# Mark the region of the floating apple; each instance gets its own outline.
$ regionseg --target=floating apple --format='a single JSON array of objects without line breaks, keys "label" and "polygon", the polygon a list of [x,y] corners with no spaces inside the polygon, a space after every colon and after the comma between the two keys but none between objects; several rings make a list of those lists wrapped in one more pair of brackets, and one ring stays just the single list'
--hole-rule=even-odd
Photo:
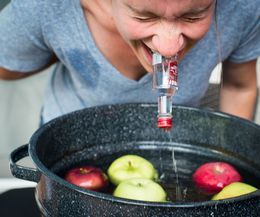
[{"label": "floating apple", "polygon": [[109,177],[111,182],[115,185],[117,185],[123,181],[134,178],[145,178],[154,180],[158,178],[158,176],[157,172],[151,163],[145,159],[139,156],[135,155],[126,155],[116,159],[110,166],[108,169],[108,175]]},{"label": "floating apple", "polygon": [[232,183],[223,188],[219,193],[213,196],[212,200],[220,200],[229,198],[234,197],[240,196],[246,194],[248,194],[257,190],[258,189],[248,184],[243,183],[239,182],[235,182],[233,183]]},{"label": "floating apple", "polygon": [[242,179],[241,175],[238,172],[234,167],[227,163],[223,162],[209,162],[211,163],[206,163],[201,166],[197,169],[193,175],[193,180],[198,188],[202,190],[204,193],[209,194],[213,194],[217,193],[223,189],[226,186],[234,182],[240,182]]},{"label": "floating apple", "polygon": [[118,185],[113,194],[114,196],[129,199],[146,201],[161,202],[165,202],[166,200],[166,193],[162,187],[157,183],[152,180],[144,178],[134,178],[122,182]]},{"label": "floating apple", "polygon": [[86,189],[97,191],[101,191],[105,189],[108,185],[109,183],[107,175],[100,169],[92,166],[83,166],[81,167],[77,167],[69,170],[64,176],[65,180],[73,184]]}]

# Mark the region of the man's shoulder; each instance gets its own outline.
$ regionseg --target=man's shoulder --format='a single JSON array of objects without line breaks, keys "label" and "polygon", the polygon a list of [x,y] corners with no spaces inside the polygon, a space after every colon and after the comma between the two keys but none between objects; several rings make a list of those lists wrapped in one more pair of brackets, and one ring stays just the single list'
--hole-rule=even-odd
[{"label": "man's shoulder", "polygon": [[27,10],[34,9],[34,10],[38,8],[39,9],[47,8],[56,10],[60,8],[63,8],[70,4],[71,4],[72,1],[75,1],[73,0],[12,0],[10,4],[14,7],[24,8],[25,10],[27,7]]},{"label": "man's shoulder", "polygon": [[239,28],[236,30],[243,31],[246,29],[252,29],[251,25],[255,25],[259,21],[260,7],[260,0],[238,0],[234,1],[226,0],[219,0],[218,3],[217,12],[219,21],[223,26],[221,27],[226,28],[224,27],[233,28]]},{"label": "man's shoulder", "polygon": [[256,13],[258,10],[258,15],[259,17],[260,4],[260,0],[238,0],[234,1],[226,0],[222,0],[218,1],[219,10],[220,10],[219,12],[223,11],[227,12],[233,12],[233,14],[229,14],[230,16],[253,15],[257,15]]}]

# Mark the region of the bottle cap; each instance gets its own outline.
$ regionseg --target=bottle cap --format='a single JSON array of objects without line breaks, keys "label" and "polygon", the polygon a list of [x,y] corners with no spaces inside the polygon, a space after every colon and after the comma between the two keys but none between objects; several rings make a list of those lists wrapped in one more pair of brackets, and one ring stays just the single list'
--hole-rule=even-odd
[{"label": "bottle cap", "polygon": [[167,130],[172,128],[172,118],[170,117],[158,117],[157,122],[157,127],[162,129],[166,129]]}]

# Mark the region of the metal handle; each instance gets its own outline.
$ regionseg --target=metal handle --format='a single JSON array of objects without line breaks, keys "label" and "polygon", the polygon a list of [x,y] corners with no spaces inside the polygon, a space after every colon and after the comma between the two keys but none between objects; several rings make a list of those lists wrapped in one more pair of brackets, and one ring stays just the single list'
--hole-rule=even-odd
[{"label": "metal handle", "polygon": [[11,172],[14,177],[26,180],[35,182],[39,182],[41,174],[37,169],[26,167],[19,165],[16,164],[16,161],[17,162],[23,158],[29,156],[28,149],[28,144],[26,144],[16,149],[11,153],[10,158],[10,168]]}]

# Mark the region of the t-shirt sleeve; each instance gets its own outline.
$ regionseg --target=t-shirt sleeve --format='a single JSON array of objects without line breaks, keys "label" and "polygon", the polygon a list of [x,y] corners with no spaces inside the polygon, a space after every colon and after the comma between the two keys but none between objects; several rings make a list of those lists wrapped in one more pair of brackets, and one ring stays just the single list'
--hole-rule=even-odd
[{"label": "t-shirt sleeve", "polygon": [[241,34],[240,42],[238,46],[232,53],[229,59],[233,62],[244,62],[252,60],[258,58],[260,55],[260,5],[256,5],[256,1],[252,1],[250,6],[252,7],[248,8],[247,7],[248,14],[245,19],[243,25],[244,27],[239,34]]},{"label": "t-shirt sleeve", "polygon": [[2,67],[13,71],[26,72],[37,70],[41,68],[47,64],[53,56],[53,52],[50,49],[45,42],[44,37],[42,33],[41,18],[43,15],[41,11],[42,9],[40,2],[44,2],[37,0],[12,0],[0,13],[0,67]]}]

